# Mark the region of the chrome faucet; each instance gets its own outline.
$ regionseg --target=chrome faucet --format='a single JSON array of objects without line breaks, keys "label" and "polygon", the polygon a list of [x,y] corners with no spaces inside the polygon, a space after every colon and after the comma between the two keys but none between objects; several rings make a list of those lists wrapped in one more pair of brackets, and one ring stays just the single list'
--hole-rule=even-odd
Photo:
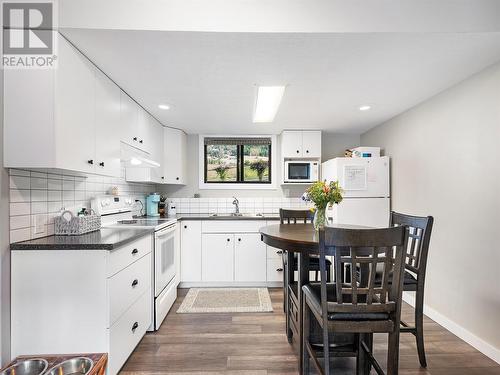
[{"label": "chrome faucet", "polygon": [[235,205],[235,213],[233,214],[238,215],[240,214],[239,209],[239,202],[237,198],[233,196],[234,200],[233,200],[232,204]]}]

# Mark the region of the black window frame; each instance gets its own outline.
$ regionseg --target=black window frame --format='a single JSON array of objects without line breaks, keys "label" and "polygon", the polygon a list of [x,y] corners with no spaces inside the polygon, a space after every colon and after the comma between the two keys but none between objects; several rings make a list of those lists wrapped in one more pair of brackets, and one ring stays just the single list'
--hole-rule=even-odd
[{"label": "black window frame", "polygon": [[236,145],[237,147],[237,164],[236,181],[208,181],[207,178],[207,158],[207,146],[210,144],[204,144],[204,184],[249,184],[264,185],[272,183],[272,143],[268,143],[268,157],[269,181],[244,181],[244,146],[248,146],[257,145],[251,142],[246,143],[242,142]]}]

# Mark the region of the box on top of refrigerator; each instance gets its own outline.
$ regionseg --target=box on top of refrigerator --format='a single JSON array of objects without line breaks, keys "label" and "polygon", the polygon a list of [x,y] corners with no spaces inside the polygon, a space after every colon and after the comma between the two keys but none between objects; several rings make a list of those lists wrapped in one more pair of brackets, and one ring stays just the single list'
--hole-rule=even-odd
[{"label": "box on top of refrigerator", "polygon": [[380,157],[380,147],[366,147],[362,146],[364,147],[358,147],[351,149],[352,153],[352,157]]}]

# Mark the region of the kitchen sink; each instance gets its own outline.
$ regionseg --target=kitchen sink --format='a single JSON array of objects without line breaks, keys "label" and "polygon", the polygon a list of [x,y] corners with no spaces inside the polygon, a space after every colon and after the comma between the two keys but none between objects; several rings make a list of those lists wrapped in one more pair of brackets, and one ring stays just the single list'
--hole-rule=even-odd
[{"label": "kitchen sink", "polygon": [[254,214],[233,213],[225,214],[219,214],[215,213],[210,215],[212,217],[231,218],[246,217],[250,217],[250,218],[254,217],[256,218],[260,218],[264,217],[264,215],[260,213]]}]

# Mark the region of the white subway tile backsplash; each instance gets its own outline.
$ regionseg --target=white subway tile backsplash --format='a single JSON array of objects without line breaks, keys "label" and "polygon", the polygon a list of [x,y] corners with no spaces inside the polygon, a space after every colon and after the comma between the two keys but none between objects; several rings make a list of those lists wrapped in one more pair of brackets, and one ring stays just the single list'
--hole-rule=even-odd
[{"label": "white subway tile backsplash", "polygon": [[[10,189],[9,193],[10,209],[10,242],[16,242],[54,234],[54,217],[60,213],[62,209],[68,209],[76,213],[83,207],[90,208],[90,202],[96,195],[108,193],[112,186],[117,186],[122,194],[133,193],[135,199],[144,200],[145,195],[154,189],[152,185],[127,183],[124,179],[124,168],[121,169],[122,178],[114,178],[91,175],[85,176],[74,176],[56,172],[49,173],[42,170],[33,171],[16,169],[9,169],[9,181]],[[187,207],[189,210],[189,199],[187,199]]]},{"label": "white subway tile backsplash", "polygon": [[25,215],[29,215],[31,212],[31,206],[29,202],[25,203],[10,203],[10,216]]},{"label": "white subway tile backsplash", "polygon": [[30,177],[23,176],[19,176],[11,175],[10,178],[10,188],[13,189],[30,189]]},{"label": "white subway tile backsplash", "polygon": [[31,177],[31,189],[42,189],[46,190],[48,187],[48,182],[47,178],[33,177]]},{"label": "white subway tile backsplash", "polygon": [[19,216],[14,216],[10,217],[10,229],[12,230],[17,229],[30,227],[30,215],[23,215]]},{"label": "white subway tile backsplash", "polygon": [[24,190],[10,189],[9,196],[10,202],[15,203],[19,202],[20,203],[29,203],[31,198],[31,191],[29,190]]}]

